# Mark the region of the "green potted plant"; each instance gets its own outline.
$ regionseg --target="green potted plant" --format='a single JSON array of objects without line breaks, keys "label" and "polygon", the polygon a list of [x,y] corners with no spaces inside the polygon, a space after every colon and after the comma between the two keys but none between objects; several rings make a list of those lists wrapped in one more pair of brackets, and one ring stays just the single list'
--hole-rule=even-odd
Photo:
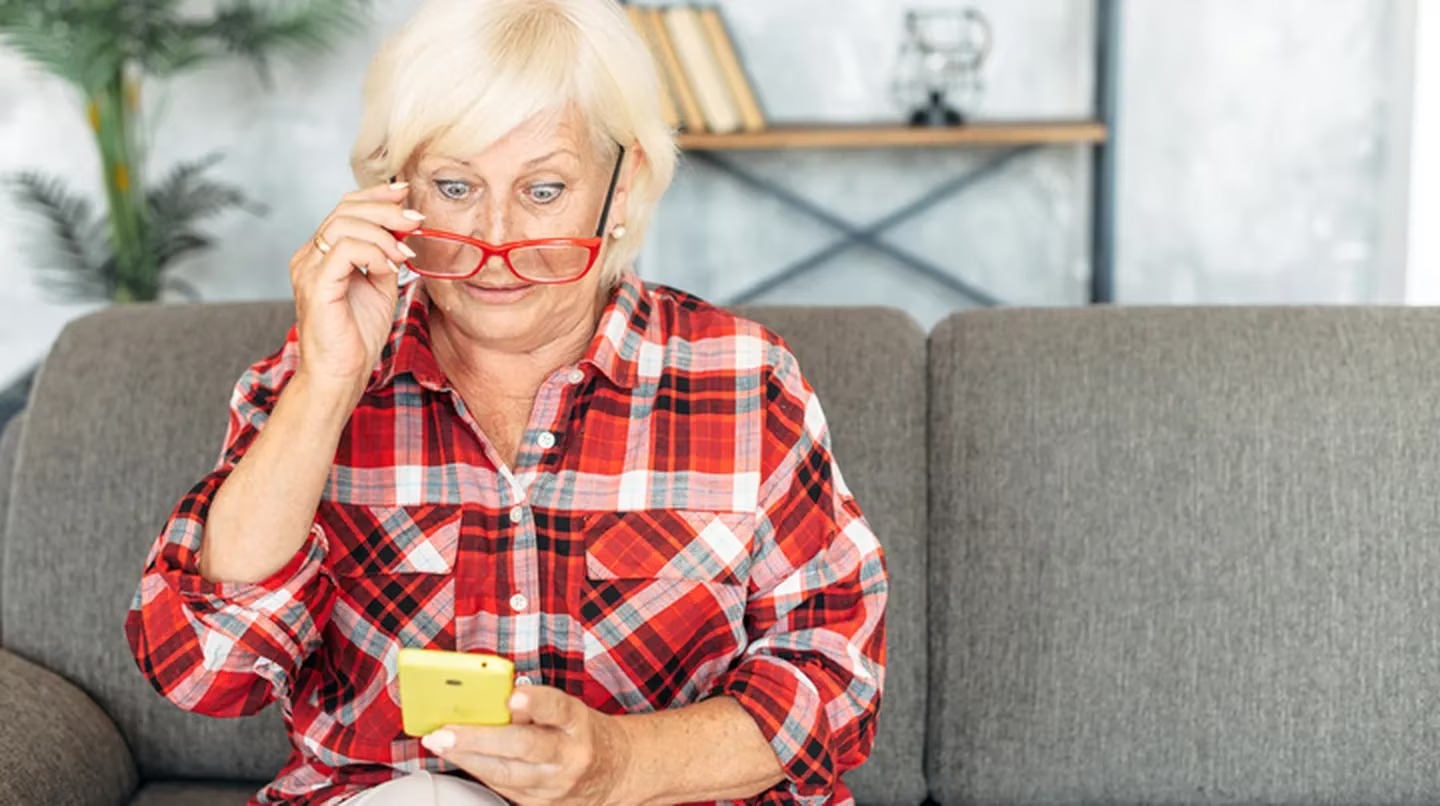
[{"label": "green potted plant", "polygon": [[10,178],[21,205],[39,214],[45,224],[48,258],[40,264],[42,282],[53,292],[72,300],[144,301],[157,299],[166,288],[194,298],[194,290],[169,271],[180,257],[208,247],[212,241],[197,227],[202,221],[232,208],[261,211],[239,188],[205,177],[218,155],[178,165],[154,185],[147,185],[140,98],[144,81],[164,78],[224,58],[248,59],[268,85],[270,58],[281,53],[317,54],[362,23],[368,0],[281,0],[267,4],[252,0],[222,0],[212,16],[197,18],[180,12],[181,0],[0,0],[0,41],[78,89],[99,151],[104,175],[105,213],[97,214],[90,200],[69,192],[61,180],[32,171]]}]

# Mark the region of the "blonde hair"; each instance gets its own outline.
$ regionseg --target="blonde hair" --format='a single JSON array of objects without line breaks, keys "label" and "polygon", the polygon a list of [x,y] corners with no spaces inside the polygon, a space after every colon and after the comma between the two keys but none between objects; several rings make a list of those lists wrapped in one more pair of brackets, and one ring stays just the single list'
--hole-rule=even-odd
[{"label": "blonde hair", "polygon": [[556,120],[572,103],[592,130],[593,153],[616,155],[616,144],[639,143],[646,157],[631,186],[623,221],[628,232],[626,239],[609,242],[601,278],[612,284],[637,257],[659,201],[673,179],[677,158],[676,140],[661,115],[660,86],[653,59],[622,7],[612,0],[427,0],[402,28],[383,45],[371,65],[365,83],[360,129],[350,163],[361,188],[379,184],[400,173],[426,148],[446,153],[481,152],[522,124],[536,118]]}]

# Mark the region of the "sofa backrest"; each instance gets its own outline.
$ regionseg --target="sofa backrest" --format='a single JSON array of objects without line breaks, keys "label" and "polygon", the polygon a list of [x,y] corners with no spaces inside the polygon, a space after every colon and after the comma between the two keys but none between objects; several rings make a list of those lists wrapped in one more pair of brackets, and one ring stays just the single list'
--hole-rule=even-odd
[{"label": "sofa backrest", "polygon": [[845,479],[885,549],[891,582],[886,618],[888,654],[884,694],[875,748],[867,764],[845,778],[859,802],[872,806],[917,806],[925,797],[926,787],[923,775],[924,731],[927,709],[927,599],[925,587],[927,557],[926,506],[926,335],[909,316],[889,308],[744,308],[739,312],[784,336],[821,401],[831,430],[834,451]]},{"label": "sofa backrest", "polygon": [[5,647],[62,674],[90,694],[118,723],[144,778],[219,778],[268,779],[281,766],[288,748],[277,708],[249,720],[224,721],[188,714],[159,698],[136,670],[122,627],[147,552],[178,498],[215,464],[225,427],[227,403],[234,384],[247,365],[278,348],[293,317],[293,306],[264,303],[197,307],[118,306],[74,322],[61,334],[33,387],[28,407],[22,460],[16,469],[0,615],[6,627]]},{"label": "sofa backrest", "polygon": [[971,312],[943,322],[931,337],[931,704],[927,772],[940,803],[1411,803],[1440,801],[1435,749],[1440,701],[1440,375],[1440,310],[1328,309],[1121,309]]},{"label": "sofa backrest", "polygon": [[[147,551],[176,500],[216,461],[224,431],[229,393],[246,366],[277,349],[294,315],[288,302],[198,306],[117,307],[75,322],[60,336],[31,395],[23,461],[17,469],[9,560],[1,572],[0,620],[15,627],[5,635],[6,647],[62,674],[95,698],[121,727],[145,778],[267,779],[279,768],[289,747],[276,708],[248,720],[217,720],[184,713],[155,695],[135,668],[121,627]],[[925,335],[913,320],[892,310],[756,309],[745,313],[785,336],[823,402],[835,436],[835,450],[848,481],[889,554],[891,573],[902,580],[925,578]],[[925,591],[914,584],[895,586],[890,614],[891,662],[879,744],[870,764],[849,779],[864,803],[915,805],[924,795],[922,752],[925,705]]]}]

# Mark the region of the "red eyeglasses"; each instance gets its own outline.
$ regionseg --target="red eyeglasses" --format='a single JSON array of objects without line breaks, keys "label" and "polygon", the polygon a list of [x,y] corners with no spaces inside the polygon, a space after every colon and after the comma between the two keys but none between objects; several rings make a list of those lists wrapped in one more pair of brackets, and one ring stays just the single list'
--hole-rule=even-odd
[{"label": "red eyeglasses", "polygon": [[409,232],[392,233],[415,252],[415,257],[405,260],[406,267],[420,276],[449,281],[466,280],[478,274],[493,257],[500,257],[511,273],[524,282],[536,284],[564,284],[578,281],[590,272],[597,261],[604,242],[603,237],[625,153],[622,146],[610,181],[596,234],[590,238],[552,238],[516,241],[497,245],[452,232],[422,228]]}]

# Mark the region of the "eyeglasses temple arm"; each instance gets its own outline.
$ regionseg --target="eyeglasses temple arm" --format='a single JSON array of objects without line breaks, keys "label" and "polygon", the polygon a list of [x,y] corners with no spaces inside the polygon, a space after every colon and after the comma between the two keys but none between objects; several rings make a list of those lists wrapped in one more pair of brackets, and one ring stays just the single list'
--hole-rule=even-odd
[{"label": "eyeglasses temple arm", "polygon": [[626,152],[626,147],[621,144],[619,154],[612,176],[596,234],[597,238],[603,237],[618,181]]}]

